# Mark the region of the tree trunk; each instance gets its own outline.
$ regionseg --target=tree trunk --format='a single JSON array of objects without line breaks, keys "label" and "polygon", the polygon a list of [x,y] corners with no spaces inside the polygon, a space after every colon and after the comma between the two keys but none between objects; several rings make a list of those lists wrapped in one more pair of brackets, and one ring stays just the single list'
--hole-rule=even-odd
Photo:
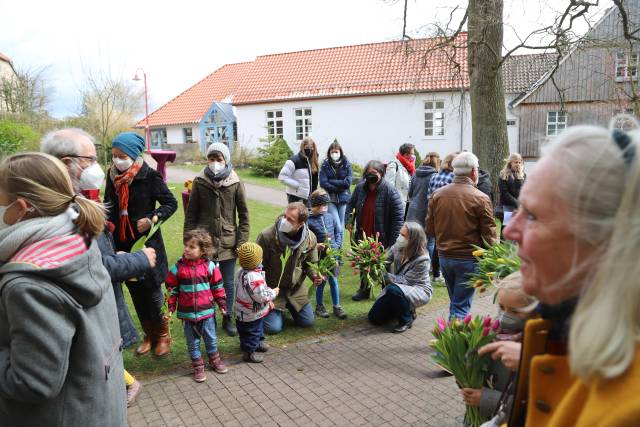
[{"label": "tree trunk", "polygon": [[468,65],[470,77],[470,96],[472,119],[472,150],[479,157],[480,167],[490,173],[493,186],[494,204],[498,197],[498,174],[509,154],[506,120],[506,112],[504,92],[501,71],[499,64],[502,57],[503,27],[503,0],[468,0]]}]

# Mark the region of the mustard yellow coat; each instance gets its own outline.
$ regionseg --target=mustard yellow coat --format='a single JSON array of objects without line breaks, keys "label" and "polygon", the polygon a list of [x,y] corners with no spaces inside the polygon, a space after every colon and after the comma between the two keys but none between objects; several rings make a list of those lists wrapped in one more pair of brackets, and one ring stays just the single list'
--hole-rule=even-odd
[{"label": "mustard yellow coat", "polygon": [[[513,408],[508,425],[512,427],[520,426],[531,427],[625,427],[640,426],[640,346],[637,350],[634,361],[628,370],[616,379],[595,381],[588,386],[571,375],[567,355],[554,355],[545,353],[548,330],[551,323],[539,318],[526,322],[518,381]],[[526,421],[523,418],[526,405]]]}]

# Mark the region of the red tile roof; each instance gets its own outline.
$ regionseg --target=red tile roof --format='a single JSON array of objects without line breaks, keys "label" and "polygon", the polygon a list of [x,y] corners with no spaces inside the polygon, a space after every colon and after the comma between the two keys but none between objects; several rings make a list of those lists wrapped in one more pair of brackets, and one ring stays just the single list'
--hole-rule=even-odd
[{"label": "red tile roof", "polygon": [[[214,102],[230,102],[239,84],[243,79],[251,63],[239,63],[225,65],[203,79],[171,100],[160,108],[149,114],[149,126],[160,126],[178,124],[198,123]],[[145,123],[144,118],[135,127],[143,127]]]},{"label": "red tile roof", "polygon": [[[253,62],[225,65],[155,111],[149,117],[150,126],[158,126],[199,122],[213,102],[227,102],[236,105],[243,105],[278,101],[330,97],[372,95],[451,90],[469,86],[467,67],[466,33],[462,33],[455,41],[456,47],[436,48],[441,38],[421,39],[349,46],[259,56]],[[145,124],[143,119],[137,126]]]}]

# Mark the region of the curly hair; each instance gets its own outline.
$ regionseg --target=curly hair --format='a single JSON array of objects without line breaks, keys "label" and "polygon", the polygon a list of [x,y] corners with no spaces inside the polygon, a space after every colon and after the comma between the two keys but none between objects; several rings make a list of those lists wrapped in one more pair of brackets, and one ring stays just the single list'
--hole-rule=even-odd
[{"label": "curly hair", "polygon": [[185,244],[193,239],[195,240],[203,253],[207,258],[211,258],[213,254],[213,244],[212,239],[210,235],[206,230],[199,228],[200,229],[195,229],[184,232],[183,239],[183,243]]}]

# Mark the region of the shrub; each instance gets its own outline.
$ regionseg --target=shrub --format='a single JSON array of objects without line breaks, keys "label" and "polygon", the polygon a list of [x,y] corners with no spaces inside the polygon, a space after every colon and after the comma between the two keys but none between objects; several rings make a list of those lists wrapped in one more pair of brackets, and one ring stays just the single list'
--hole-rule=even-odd
[{"label": "shrub", "polygon": [[2,120],[0,123],[0,157],[4,157],[20,151],[31,150],[37,150],[37,144],[40,136],[33,130],[31,126],[6,120]]},{"label": "shrub", "polygon": [[253,150],[249,149],[243,144],[238,141],[234,142],[234,149],[232,153],[232,157],[231,161],[235,168],[245,168],[254,163],[256,159]]},{"label": "shrub", "polygon": [[284,164],[293,154],[293,152],[284,139],[280,138],[273,141],[267,140],[263,147],[258,148],[258,157],[253,161],[252,166],[256,173],[264,176],[277,177]]},{"label": "shrub", "polygon": [[415,159],[415,167],[418,168],[421,164],[422,160],[419,152],[415,147],[414,149],[414,153],[416,158]]},{"label": "shrub", "polygon": [[351,163],[352,167],[353,177],[352,181],[355,185],[356,184],[361,180],[363,173],[363,167],[360,165],[356,163]]}]

